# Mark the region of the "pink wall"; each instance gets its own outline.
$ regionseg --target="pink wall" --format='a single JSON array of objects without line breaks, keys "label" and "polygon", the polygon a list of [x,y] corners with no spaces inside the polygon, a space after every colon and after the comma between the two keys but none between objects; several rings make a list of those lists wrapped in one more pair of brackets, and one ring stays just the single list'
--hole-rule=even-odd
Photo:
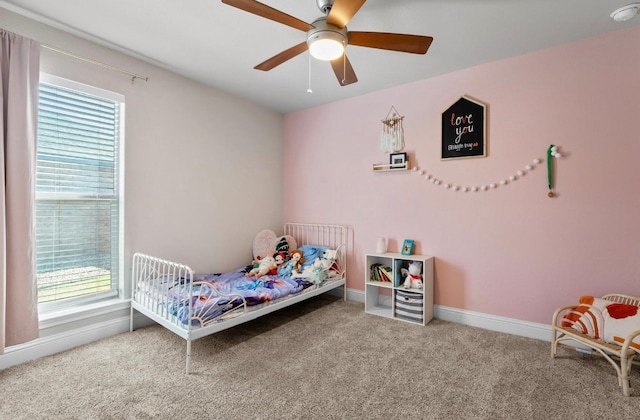
[{"label": "pink wall", "polygon": [[[390,238],[390,251],[397,251],[404,238],[416,240],[416,252],[435,256],[435,304],[534,322],[549,323],[554,308],[577,300],[580,295],[613,292],[640,295],[640,172],[638,162],[640,155],[640,52],[640,27],[548,50],[513,58],[295,113],[285,115],[284,220],[339,223],[351,226],[353,239],[348,275],[348,288],[364,290],[364,253],[375,252],[376,237]],[[467,187],[496,183],[524,168],[536,158],[545,159],[548,145],[558,144],[566,156],[557,162],[557,198],[547,198],[546,162],[509,185],[485,192],[454,192],[431,183],[416,172],[372,173],[372,163],[386,163],[389,157],[379,151],[380,124],[392,105],[404,116],[406,147],[412,163],[443,181]],[[482,158],[440,161],[440,114],[464,94],[488,104],[488,157]]]}]

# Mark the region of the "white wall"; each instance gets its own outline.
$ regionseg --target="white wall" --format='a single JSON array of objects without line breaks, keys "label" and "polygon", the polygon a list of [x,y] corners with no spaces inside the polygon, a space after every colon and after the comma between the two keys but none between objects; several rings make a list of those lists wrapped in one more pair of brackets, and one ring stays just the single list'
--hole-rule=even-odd
[{"label": "white wall", "polygon": [[[129,281],[131,256],[136,252],[143,252],[186,263],[199,272],[223,271],[241,266],[251,260],[252,241],[256,233],[264,228],[282,231],[283,173],[283,115],[276,113],[131,57],[79,38],[52,27],[0,8],[0,27],[56,48],[138,74],[149,77],[149,81],[133,80],[127,75],[78,60],[44,48],[41,55],[41,71],[116,92],[125,95],[125,263],[126,291],[130,290]],[[69,317],[70,322],[41,321],[41,342],[32,345],[57,350],[94,339],[96,326],[111,325],[108,329],[100,327],[107,335],[128,329],[126,306],[118,305],[110,310],[96,309],[92,317]],[[0,358],[0,368],[26,360],[10,352]],[[65,346],[51,344],[51,335],[65,335]],[[95,331],[89,334],[70,332],[88,330]],[[43,353],[37,351],[26,358],[32,358]]]},{"label": "white wall", "polygon": [[124,94],[126,99],[125,164],[125,254],[128,261],[134,252],[141,251],[189,263],[198,271],[224,270],[237,267],[249,259],[253,237],[262,228],[282,229],[282,163],[283,115],[274,112],[141,61],[0,8],[0,27],[60,49],[148,77],[148,83],[137,79],[133,84],[129,76],[42,48],[41,71]]}]

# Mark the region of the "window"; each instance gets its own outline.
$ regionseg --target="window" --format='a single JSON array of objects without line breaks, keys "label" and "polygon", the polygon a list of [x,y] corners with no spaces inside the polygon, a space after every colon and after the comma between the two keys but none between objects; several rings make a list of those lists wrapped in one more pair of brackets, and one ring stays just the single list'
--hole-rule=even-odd
[{"label": "window", "polygon": [[124,101],[121,95],[47,75],[41,75],[37,141],[35,236],[39,311],[44,312],[67,306],[75,306],[119,296],[121,257],[121,172],[120,161],[122,122]]}]

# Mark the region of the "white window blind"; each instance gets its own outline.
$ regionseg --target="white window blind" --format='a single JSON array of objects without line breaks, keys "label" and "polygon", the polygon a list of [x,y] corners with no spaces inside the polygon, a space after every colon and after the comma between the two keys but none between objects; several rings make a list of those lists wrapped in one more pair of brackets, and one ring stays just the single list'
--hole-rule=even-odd
[{"label": "white window blind", "polygon": [[79,304],[117,295],[119,284],[119,227],[120,190],[119,169],[121,101],[87,92],[97,89],[67,81],[64,85],[72,85],[74,89],[44,81],[40,83],[37,146],[36,187],[36,259],[38,283],[38,301],[44,309],[65,304]]}]

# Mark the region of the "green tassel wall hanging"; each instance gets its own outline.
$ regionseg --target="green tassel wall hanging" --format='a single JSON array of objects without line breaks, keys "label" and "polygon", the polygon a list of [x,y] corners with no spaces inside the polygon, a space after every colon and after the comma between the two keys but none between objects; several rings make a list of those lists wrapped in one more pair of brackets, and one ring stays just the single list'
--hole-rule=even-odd
[{"label": "green tassel wall hanging", "polygon": [[554,181],[554,168],[553,157],[558,158],[562,157],[558,150],[558,147],[552,144],[548,147],[547,152],[547,169],[548,187],[549,191],[548,193],[548,197],[552,198],[556,196],[554,189],[555,186]]}]

